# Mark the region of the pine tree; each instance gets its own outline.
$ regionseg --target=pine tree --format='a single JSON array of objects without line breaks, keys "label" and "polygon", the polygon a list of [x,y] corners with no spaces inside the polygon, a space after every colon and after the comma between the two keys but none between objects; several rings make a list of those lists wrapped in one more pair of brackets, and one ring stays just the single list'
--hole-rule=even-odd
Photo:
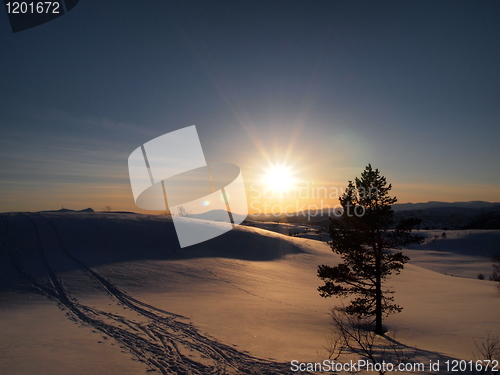
[{"label": "pine tree", "polygon": [[411,244],[423,242],[423,236],[411,235],[411,230],[420,224],[420,220],[412,218],[401,221],[398,225],[394,225],[392,205],[398,200],[388,195],[393,186],[387,183],[386,178],[380,175],[378,169],[373,170],[370,163],[358,178],[349,182],[347,188],[339,200],[343,210],[338,219],[331,219],[329,230],[332,240],[330,244],[333,252],[340,255],[343,262],[334,267],[324,265],[318,266],[318,277],[324,281],[325,285],[318,287],[321,297],[329,297],[334,295],[338,297],[355,296],[348,306],[344,307],[346,313],[363,318],[374,317],[376,334],[383,334],[382,316],[402,311],[402,307],[394,303],[393,291],[383,289],[383,283],[389,275],[400,273],[409,258],[396,250]]}]

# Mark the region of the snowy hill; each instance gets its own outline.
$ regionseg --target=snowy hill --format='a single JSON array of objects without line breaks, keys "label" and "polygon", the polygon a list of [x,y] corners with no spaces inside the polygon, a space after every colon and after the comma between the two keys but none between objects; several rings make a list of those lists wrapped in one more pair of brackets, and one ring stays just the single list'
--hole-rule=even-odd
[{"label": "snowy hill", "polygon": [[[228,220],[228,214],[226,210],[213,210],[200,214],[195,214],[189,215],[189,217],[199,219],[206,220],[219,221],[223,221],[227,222]],[[238,221],[239,222],[243,221],[246,217],[247,216],[236,214],[237,213],[232,213],[232,215],[233,219]]]},{"label": "snowy hill", "polygon": [[[291,237],[261,229],[241,226],[215,239],[180,250],[171,220],[166,216],[81,212],[2,215],[0,330],[2,337],[0,356],[0,374],[143,374],[153,370],[157,373],[239,373],[237,369],[254,374],[290,374],[290,361],[320,361],[324,359],[325,336],[329,330],[328,310],[339,300],[320,298],[316,289],[321,284],[315,273],[319,264],[335,264],[339,260],[324,242]],[[500,335],[500,297],[494,282],[444,275],[459,264],[465,269],[470,265],[470,254],[460,253],[468,236],[448,234],[449,240],[430,241],[434,238],[429,231],[427,248],[409,250],[417,260],[408,264],[400,275],[389,280],[388,284],[394,287],[396,302],[404,307],[403,313],[388,317],[386,323],[390,333],[398,330],[397,341],[420,349],[413,361],[471,359],[475,339],[481,342],[488,331]],[[497,232],[475,231],[478,244],[498,241]],[[438,260],[440,270],[431,270]]]}]

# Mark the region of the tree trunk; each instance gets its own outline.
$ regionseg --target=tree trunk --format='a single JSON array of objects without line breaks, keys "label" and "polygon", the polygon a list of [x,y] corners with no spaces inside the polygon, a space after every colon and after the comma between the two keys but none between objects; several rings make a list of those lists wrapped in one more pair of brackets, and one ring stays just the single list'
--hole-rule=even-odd
[{"label": "tree trunk", "polygon": [[375,287],[375,296],[376,300],[375,311],[376,324],[375,329],[375,333],[379,335],[383,335],[382,318],[382,299],[381,276],[381,251],[378,245],[375,251],[376,280]]}]

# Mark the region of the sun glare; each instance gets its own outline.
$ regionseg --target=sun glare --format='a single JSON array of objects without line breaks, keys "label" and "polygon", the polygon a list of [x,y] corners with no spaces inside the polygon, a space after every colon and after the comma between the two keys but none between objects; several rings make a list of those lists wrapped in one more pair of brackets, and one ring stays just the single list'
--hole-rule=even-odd
[{"label": "sun glare", "polygon": [[295,181],[294,180],[292,171],[288,167],[282,166],[273,166],[268,169],[264,179],[265,184],[266,184],[268,189],[281,192],[291,189],[293,186]]}]

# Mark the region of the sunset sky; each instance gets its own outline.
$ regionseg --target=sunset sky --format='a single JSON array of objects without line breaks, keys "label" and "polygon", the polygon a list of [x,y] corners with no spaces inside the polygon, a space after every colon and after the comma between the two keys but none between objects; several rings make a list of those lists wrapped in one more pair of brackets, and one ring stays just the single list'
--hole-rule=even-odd
[{"label": "sunset sky", "polygon": [[[343,187],[370,163],[391,181],[399,203],[409,202],[482,200],[500,202],[500,68],[500,1],[380,1],[117,1],[82,0],[72,11],[53,21],[15,34],[11,32],[4,7],[0,13],[0,211],[32,211],[61,208],[101,210],[107,204],[115,210],[141,211],[134,204],[126,160],[138,146],[166,133],[195,124],[207,161],[233,163],[241,168],[250,204],[261,208],[264,198],[255,198],[269,183],[269,169],[292,187],[324,187],[330,192]],[[319,204],[317,197],[307,196],[297,204]],[[338,200],[328,197],[322,204],[335,205]],[[266,198],[271,204],[280,204],[280,199]]]}]

